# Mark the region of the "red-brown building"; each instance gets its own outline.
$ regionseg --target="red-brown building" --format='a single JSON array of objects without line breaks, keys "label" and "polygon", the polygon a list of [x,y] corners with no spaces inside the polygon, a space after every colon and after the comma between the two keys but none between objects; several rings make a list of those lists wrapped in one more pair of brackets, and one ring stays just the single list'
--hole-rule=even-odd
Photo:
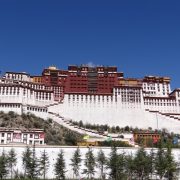
[{"label": "red-brown building", "polygon": [[145,145],[146,146],[152,146],[152,145],[157,143],[161,138],[161,134],[159,132],[149,131],[141,131],[137,132],[134,132],[134,141],[140,144],[141,143]]},{"label": "red-brown building", "polygon": [[43,70],[42,75],[42,83],[50,87],[51,87],[54,92],[55,100],[62,100],[64,96],[64,93],[74,93],[95,94],[108,94],[112,93],[113,87],[118,85],[119,83],[119,79],[123,78],[123,73],[119,72],[117,72],[117,67],[113,66],[104,67],[106,66],[104,66],[90,67],[86,65],[77,66],[75,65],[70,65],[69,67],[68,65],[68,70],[60,70],[53,66]]},{"label": "red-brown building", "polygon": [[60,70],[53,66],[43,70],[42,75],[42,83],[50,87],[54,92],[54,96],[55,100],[59,101],[63,99],[64,95],[64,92],[66,80],[68,75],[68,71],[66,71]]}]

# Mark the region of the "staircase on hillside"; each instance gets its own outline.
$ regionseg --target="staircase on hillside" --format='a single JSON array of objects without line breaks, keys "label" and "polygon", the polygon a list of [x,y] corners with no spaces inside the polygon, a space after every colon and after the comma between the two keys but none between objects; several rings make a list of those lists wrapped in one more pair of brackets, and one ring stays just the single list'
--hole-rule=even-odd
[{"label": "staircase on hillside", "polygon": [[[176,120],[180,121],[180,115],[180,114],[174,113],[175,114],[171,113],[161,113],[163,112],[152,110],[146,109],[144,110],[151,113],[155,113],[161,115],[165,117],[168,117],[174,120]],[[177,117],[178,115],[179,117]]]},{"label": "staircase on hillside", "polygon": [[[99,134],[99,132],[94,130],[87,129],[82,127],[79,127],[75,125],[71,122],[72,121],[68,119],[63,117],[58,114],[51,112],[47,112],[49,113],[49,117],[53,119],[54,121],[63,126],[73,131],[83,135],[88,135],[92,138],[93,137],[97,138],[101,138],[101,139],[105,140],[110,136],[103,134]],[[121,138],[112,138],[112,140],[118,140],[122,141],[127,142],[131,145],[134,146],[134,142],[133,142],[130,140],[125,139]]]}]

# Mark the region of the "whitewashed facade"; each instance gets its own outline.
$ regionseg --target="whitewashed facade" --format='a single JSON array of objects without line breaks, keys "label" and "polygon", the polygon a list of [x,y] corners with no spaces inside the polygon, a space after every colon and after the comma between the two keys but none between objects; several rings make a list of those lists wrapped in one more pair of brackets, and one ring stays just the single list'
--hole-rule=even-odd
[{"label": "whitewashed facade", "polygon": [[68,119],[72,119],[74,121],[78,121],[82,120],[85,124],[87,122],[93,124],[107,124],[111,126],[118,126],[122,127],[129,126],[143,128],[151,127],[154,129],[160,129],[164,128],[175,133],[180,133],[180,89],[171,90],[169,78],[163,78],[163,81],[149,82],[148,78],[155,78],[150,76],[145,79],[141,84],[135,85],[125,85],[114,86],[112,94],[94,94],[72,93],[64,93],[64,99],[60,102],[54,101],[54,94],[51,86],[48,86],[41,84],[31,82],[30,76],[27,74],[7,73],[4,77],[0,79],[0,111],[8,112],[13,111],[19,114],[26,113],[32,113],[45,119],[51,117],[50,112],[56,113]]}]

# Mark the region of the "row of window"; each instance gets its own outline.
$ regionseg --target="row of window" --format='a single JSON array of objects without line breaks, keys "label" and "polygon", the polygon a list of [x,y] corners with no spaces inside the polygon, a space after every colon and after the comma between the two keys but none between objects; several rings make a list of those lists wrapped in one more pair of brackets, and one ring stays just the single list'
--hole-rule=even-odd
[{"label": "row of window", "polygon": [[[51,100],[51,93],[43,92],[34,92],[34,94],[37,100],[38,99],[47,100]],[[18,91],[0,91],[0,94],[5,95],[18,95],[21,93]],[[23,95],[25,96],[27,93],[27,91],[23,90]],[[29,92],[32,94],[30,95],[33,95],[33,91]]]},{"label": "row of window", "polygon": [[0,89],[0,91],[7,91],[8,90],[13,91],[17,91],[21,88],[19,87],[13,87],[5,86],[1,86]]},{"label": "row of window", "polygon": [[23,79],[23,77],[29,78],[29,76],[22,74],[13,74],[7,73],[6,76],[6,78],[10,79],[21,80]]},{"label": "row of window", "polygon": [[128,89],[124,88],[122,89],[115,89],[115,94],[119,94],[117,95],[130,93],[133,94],[133,93],[136,94],[141,94],[141,91],[138,89],[132,89],[126,88]]},{"label": "row of window", "polygon": [[76,99],[74,98],[81,99],[79,98],[84,99],[89,99],[87,98],[91,99],[95,99],[93,100],[100,99],[98,100],[102,99],[106,99],[104,98],[108,99],[113,97],[111,96],[101,96],[97,95],[99,96],[89,95],[68,95],[69,100],[71,98]]},{"label": "row of window", "polygon": [[29,87],[33,89],[37,89],[42,90],[46,89],[46,86],[41,84],[37,84],[25,82],[20,82],[18,83],[26,87]]},{"label": "row of window", "polygon": [[165,103],[163,102],[168,103],[174,103],[175,101],[174,100],[166,99],[147,99],[146,97],[145,102],[147,101],[148,102],[160,102]]},{"label": "row of window", "polygon": [[141,95],[140,92],[135,92],[131,91],[133,92],[121,92],[121,95],[124,96],[132,95],[136,96],[140,96]]},{"label": "row of window", "polygon": [[[18,87],[0,87],[0,93],[5,94],[3,93],[10,94],[15,94],[20,92],[20,88]],[[37,92],[32,90],[30,91],[32,95],[33,91],[36,95],[36,93],[42,94],[47,93],[45,94],[49,94],[51,93],[43,92]],[[23,93],[27,93],[28,91],[28,89],[26,88],[21,89],[23,90]]]},{"label": "row of window", "polygon": [[[9,84],[14,83],[24,86],[22,87],[27,87],[38,90],[44,90],[50,88],[42,84],[36,84],[28,82],[21,81],[15,82],[8,82],[2,81],[5,83],[11,83]],[[21,87],[15,87],[11,86],[13,87],[5,86],[1,86],[3,87],[0,87],[0,89],[3,88],[1,89],[7,90],[5,89],[10,89],[15,90],[13,89],[17,90],[15,89],[19,88]],[[51,91],[51,86],[50,89]]]},{"label": "row of window", "polygon": [[20,92],[18,91],[9,92],[7,91],[0,91],[0,94],[5,95],[19,95]]},{"label": "row of window", "polygon": [[47,112],[47,109],[41,108],[31,107],[27,107],[28,112],[29,110],[32,111],[45,112]]},{"label": "row of window", "polygon": [[36,92],[35,95],[36,99],[49,100],[51,100],[51,94],[49,93]]},{"label": "row of window", "polygon": [[162,106],[176,106],[176,103],[162,103],[148,102],[144,102],[144,105],[149,105]]},{"label": "row of window", "polygon": [[[101,100],[99,99],[98,98],[98,102],[103,101],[110,102],[108,101],[113,101],[113,99],[105,99],[107,100],[103,99]],[[94,101],[92,102],[97,102],[97,101],[93,99],[89,99],[89,101],[91,102]],[[80,101],[80,100],[80,99],[76,99],[76,101]],[[87,103],[88,99],[85,100]],[[73,99],[71,100],[75,101],[75,99]],[[70,99],[68,99],[69,101],[70,103]],[[83,100],[82,98],[81,101],[83,101]]]},{"label": "row of window", "polygon": [[0,107],[9,108],[20,108],[20,105],[18,104],[0,104]]},{"label": "row of window", "polygon": [[[39,134],[29,134],[29,138],[39,139],[40,138]],[[17,133],[12,134],[14,133],[7,133],[7,138],[11,138],[13,135],[13,138],[16,138],[17,137]],[[28,134],[21,134],[18,133],[18,137],[21,138],[21,135],[22,135],[23,138],[26,139],[28,138]],[[1,133],[0,134],[1,137],[5,137],[5,133],[3,132]]]},{"label": "row of window", "polygon": [[[148,85],[144,84],[143,85],[143,89],[148,90],[153,90],[157,89],[155,88],[155,84],[146,84]],[[169,85],[167,84],[168,85],[164,84],[166,85],[162,84],[162,87],[163,91],[167,90],[165,91],[169,92]],[[161,85],[157,84],[157,88],[160,93],[160,86]]]},{"label": "row of window", "polygon": [[[112,74],[107,72],[101,73],[95,72],[93,73],[97,73],[97,76],[102,77],[108,76],[113,77],[116,75],[112,73]],[[73,77],[77,77],[77,75],[83,76],[87,77],[88,73],[87,71],[87,73],[81,72],[77,72],[75,73],[71,73],[70,76]]]},{"label": "row of window", "polygon": [[[43,144],[43,141],[37,141],[29,140],[29,144]],[[3,139],[1,139],[0,143],[3,144],[5,144],[5,140]],[[28,143],[26,139],[24,139],[23,142],[25,144],[27,144]],[[7,140],[7,143],[10,143],[11,141],[12,140]]]},{"label": "row of window", "polygon": [[122,102],[127,102],[136,103],[140,103],[141,101],[142,100],[135,98],[137,99],[132,99],[128,98],[130,99],[122,98]]}]

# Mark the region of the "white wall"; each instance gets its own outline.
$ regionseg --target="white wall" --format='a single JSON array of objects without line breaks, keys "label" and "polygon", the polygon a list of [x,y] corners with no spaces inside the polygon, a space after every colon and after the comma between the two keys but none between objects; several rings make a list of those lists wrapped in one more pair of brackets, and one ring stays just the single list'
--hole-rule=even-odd
[{"label": "white wall", "polygon": [[[0,93],[0,103],[18,103],[22,104],[22,108],[8,107],[4,107],[0,106],[0,110],[5,112],[14,111],[18,113],[18,114],[30,112],[36,115],[45,119],[49,118],[47,112],[27,110],[27,105],[33,106],[39,108],[43,108],[48,107],[47,111],[50,112],[58,113],[66,118],[72,119],[74,121],[78,121],[82,120],[85,124],[87,122],[93,124],[107,124],[111,126],[117,126],[123,127],[128,125],[129,126],[143,128],[149,128],[147,127],[157,128],[157,118],[153,115],[155,114],[145,111],[145,109],[153,110],[165,113],[180,113],[179,104],[174,100],[169,100],[165,99],[158,107],[157,103],[158,102],[154,100],[153,104],[148,101],[153,99],[146,99],[149,104],[144,104],[144,99],[142,93],[142,89],[133,89],[134,95],[129,95],[136,100],[132,102],[126,101],[122,101],[123,93],[125,98],[129,94],[131,94],[127,88],[121,89],[115,88],[112,95],[83,95],[71,94],[69,95],[65,94],[63,102],[64,103],[58,104],[52,99],[53,93],[48,93],[51,95],[51,99],[46,100],[42,99],[42,95],[38,94],[36,95],[36,91],[30,92],[30,88],[25,88],[19,87],[19,94],[17,94],[17,88],[16,90],[16,94],[10,93],[10,89],[6,89],[4,94]],[[169,131],[180,132],[180,122],[176,119],[168,118],[159,114],[159,121],[161,122],[158,128],[162,127],[168,129]],[[139,98],[138,101],[135,99]],[[168,104],[171,103],[171,106]]]},{"label": "white wall", "polygon": [[2,111],[6,113],[10,112],[8,111],[13,111],[18,114],[21,115],[22,113],[22,105],[15,104],[7,105],[5,107],[4,103],[2,107],[2,104],[0,104],[0,111]]},{"label": "white wall", "polygon": [[[140,104],[138,106],[135,104],[128,103],[122,104],[118,102],[112,101],[108,101],[107,103],[107,100],[97,102],[87,100],[87,102],[79,100],[78,102],[76,98],[75,99],[75,100],[70,99],[69,100],[67,95],[65,95],[64,103],[49,108],[49,111],[56,112],[58,112],[60,115],[73,120],[74,121],[78,121],[82,120],[85,124],[87,122],[93,124],[107,124],[111,126],[117,126],[124,127],[128,125],[129,126],[142,128],[146,128],[151,127],[154,129],[160,128],[165,128],[171,132],[174,131],[175,133],[179,133],[180,131],[180,122],[176,119],[171,118],[158,114],[158,119],[157,119],[156,114],[149,112],[145,111],[144,107]],[[157,120],[159,121],[158,127],[157,124]]]},{"label": "white wall", "polygon": [[[72,169],[70,165],[71,163],[70,159],[71,159],[73,154],[77,147],[72,147],[54,146],[37,146],[36,149],[36,157],[39,158],[41,153],[42,153],[45,149],[48,154],[50,162],[50,167],[47,176],[47,178],[55,178],[54,171],[53,173],[54,167],[54,165],[56,161],[57,155],[62,149],[64,152],[64,156],[66,163],[66,176],[67,178],[71,178],[73,177],[73,173]],[[0,146],[0,154],[1,154],[3,150],[7,153],[12,148],[14,148],[17,155],[17,164],[14,168],[14,170],[17,170],[18,168],[18,171],[23,173],[22,159],[22,154],[26,147],[24,146],[20,147],[16,146],[11,145],[13,146]],[[95,156],[96,156],[100,149],[102,149],[108,158],[111,150],[111,148],[107,147],[93,147],[92,149]],[[133,154],[139,149],[135,148],[119,148],[118,151],[118,153],[124,152],[126,154]],[[84,168],[84,163],[85,155],[89,148],[83,147],[79,149],[81,150],[80,151],[82,156],[81,157],[83,160],[81,164],[81,173]],[[178,149],[173,149],[172,153],[173,153],[175,160],[179,162],[180,160],[180,150]],[[96,174],[95,172],[95,177],[99,177],[100,173],[98,169],[95,166]],[[81,174],[81,179],[82,178],[86,176]],[[148,153],[150,150],[150,149],[146,149]],[[106,173],[108,173],[108,170],[106,170]]]}]

